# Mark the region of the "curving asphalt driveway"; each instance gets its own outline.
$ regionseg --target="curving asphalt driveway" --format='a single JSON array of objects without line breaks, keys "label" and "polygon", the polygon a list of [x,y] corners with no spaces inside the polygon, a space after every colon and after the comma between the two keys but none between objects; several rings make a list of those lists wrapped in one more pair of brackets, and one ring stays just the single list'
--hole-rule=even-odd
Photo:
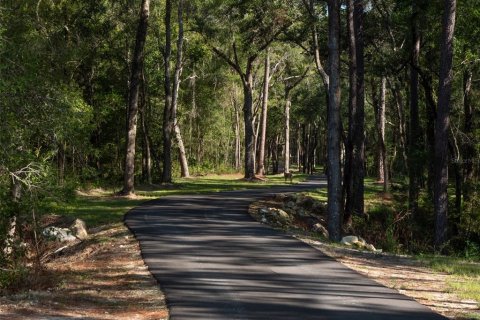
[{"label": "curving asphalt driveway", "polygon": [[215,320],[246,319],[297,320],[316,319],[343,319],[356,320],[393,319],[426,320],[446,319],[409,298],[383,286],[347,268],[313,248],[280,232],[254,221],[247,213],[248,205],[252,202],[278,192],[300,191],[308,188],[325,186],[326,182],[318,179],[304,184],[269,189],[225,192],[205,195],[171,196],[158,199],[131,210],[125,217],[125,222],[139,240],[144,260],[164,291],[172,320],[201,319]]}]

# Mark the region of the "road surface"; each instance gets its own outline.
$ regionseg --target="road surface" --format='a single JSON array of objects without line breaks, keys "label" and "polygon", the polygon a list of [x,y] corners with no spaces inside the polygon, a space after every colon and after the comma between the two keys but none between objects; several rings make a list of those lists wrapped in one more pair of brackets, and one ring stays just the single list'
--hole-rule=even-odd
[{"label": "road surface", "polygon": [[164,291],[172,320],[203,319],[213,320],[248,319],[268,320],[346,319],[350,320],[379,319],[439,320],[444,318],[409,298],[383,286],[351,270],[304,243],[253,220],[247,213],[248,204],[275,193],[298,191],[308,188],[325,186],[325,181],[317,179],[304,184],[260,190],[234,191],[203,195],[168,196],[147,203],[130,211],[124,219],[139,241],[144,260]]}]

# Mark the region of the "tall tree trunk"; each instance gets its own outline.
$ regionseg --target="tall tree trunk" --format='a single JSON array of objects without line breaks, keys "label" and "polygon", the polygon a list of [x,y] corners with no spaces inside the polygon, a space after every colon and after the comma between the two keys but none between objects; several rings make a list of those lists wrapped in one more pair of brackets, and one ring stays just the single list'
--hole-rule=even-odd
[{"label": "tall tree trunk", "polygon": [[235,111],[234,109],[235,115],[235,168],[238,172],[239,171],[241,167],[241,128],[240,117],[240,113],[237,106],[236,101],[234,101],[234,105]]},{"label": "tall tree trunk", "polygon": [[268,104],[269,87],[270,73],[270,59],[269,50],[267,49],[265,60],[264,71],[264,79],[263,94],[262,105],[261,126],[261,130],[259,152],[257,171],[257,174],[261,175],[265,175],[265,148],[266,136]]},{"label": "tall tree trunk", "polygon": [[408,161],[406,144],[406,130],[405,111],[404,113],[405,107],[403,101],[404,101],[402,97],[401,90],[397,82],[392,85],[390,81],[387,80],[389,83],[390,88],[394,96],[397,116],[399,123],[398,128],[398,132],[401,150],[404,167],[408,169]]},{"label": "tall tree trunk", "polygon": [[384,192],[388,192],[388,168],[386,150],[385,131],[386,115],[386,77],[382,75],[381,84],[380,102],[379,104],[377,130],[378,128],[379,152],[379,164],[378,168],[379,180],[383,182]]},{"label": "tall tree trunk", "polygon": [[425,95],[426,105],[425,111],[426,123],[427,149],[426,147],[427,155],[428,174],[427,179],[427,189],[430,195],[433,195],[434,183],[434,160],[435,128],[436,108],[436,104],[433,91],[432,82],[432,76],[429,74],[421,77]]},{"label": "tall tree trunk", "polygon": [[171,109],[172,103],[172,95],[170,71],[171,43],[171,15],[172,7],[171,0],[166,0],[165,15],[165,40],[164,63],[164,83],[165,99],[164,106],[163,131],[163,164],[162,183],[172,183],[172,161],[171,156],[172,142],[172,138],[171,138],[173,126]]},{"label": "tall tree trunk", "polygon": [[355,36],[356,48],[357,78],[356,87],[357,92],[356,96],[357,100],[356,105],[356,109],[353,113],[354,129],[353,141],[352,174],[353,185],[352,202],[353,213],[360,215],[364,215],[364,191],[365,159],[364,152],[365,144],[364,123],[365,119],[364,110],[364,51],[363,28],[363,15],[364,13],[363,0],[355,0],[354,7],[354,16]]},{"label": "tall tree trunk", "polygon": [[144,49],[146,38],[148,25],[149,9],[150,0],[143,0],[141,5],[140,18],[137,30],[136,41],[131,70],[129,97],[127,125],[127,138],[124,174],[124,185],[121,194],[126,195],[134,193],[135,156],[135,150],[137,127],[138,105],[141,78],[141,74],[143,69],[144,53]]},{"label": "tall tree trunk", "polygon": [[288,173],[289,171],[290,173],[290,110],[291,104],[290,93],[289,95],[290,90],[287,88],[285,88],[285,111],[284,115],[285,127],[285,146],[284,151],[285,155],[284,160],[284,172]]},{"label": "tall tree trunk", "polygon": [[341,203],[342,191],[340,149],[340,100],[341,96],[340,85],[340,54],[339,50],[340,30],[340,0],[329,0],[328,4],[329,10],[328,20],[329,24],[329,34],[328,38],[329,44],[329,68],[330,72],[329,79],[329,97],[328,120],[328,181],[328,228],[330,240],[339,241],[341,237],[341,227],[342,207]]},{"label": "tall tree trunk", "polygon": [[173,128],[175,135],[175,139],[177,143],[179,150],[179,155],[181,171],[181,177],[190,177],[187,158],[185,149],[177,117],[178,101],[179,90],[180,82],[180,78],[182,73],[183,67],[183,46],[184,38],[183,15],[183,0],[178,0],[178,32],[177,47],[176,64],[174,77],[173,90],[173,94],[171,110],[171,115],[173,124]]},{"label": "tall tree trunk", "polygon": [[418,68],[420,49],[420,35],[418,29],[418,11],[417,4],[413,0],[412,9],[412,58],[410,70],[410,133],[408,159],[409,159],[409,209],[412,215],[415,216],[418,208],[418,200],[421,176],[422,172],[421,141],[421,131],[419,117],[419,103],[418,88],[419,84],[418,77]]},{"label": "tall tree trunk", "polygon": [[249,60],[246,71],[245,76],[243,87],[244,93],[244,104],[245,138],[245,157],[244,161],[245,169],[245,179],[251,179],[255,178],[255,135],[254,128],[253,91],[253,82],[252,65],[253,61]]},{"label": "tall tree trunk", "polygon": [[439,95],[437,111],[437,116],[435,124],[435,173],[434,196],[434,209],[436,218],[435,222],[435,249],[440,250],[446,240],[447,232],[448,198],[447,190],[448,184],[448,142],[449,118],[451,91],[453,76],[452,68],[453,54],[453,38],[455,25],[456,5],[456,0],[444,0],[444,11],[442,31],[441,46],[439,89]]},{"label": "tall tree trunk", "polygon": [[354,0],[347,0],[347,19],[348,29],[349,51],[349,98],[348,121],[348,132],[345,147],[344,175],[343,180],[343,197],[345,202],[343,222],[347,226],[351,225],[352,220],[351,219],[353,211],[352,203],[353,185],[353,152],[354,120],[353,116],[354,112],[357,108],[357,68],[356,43],[354,21]]},{"label": "tall tree trunk", "polygon": [[148,102],[147,89],[147,82],[145,76],[144,69],[142,72],[142,96],[141,105],[139,110],[140,114],[143,143],[143,151],[142,153],[143,157],[142,164],[143,164],[142,168],[144,180],[149,184],[152,184],[152,153],[151,140],[148,132],[147,123],[147,106]]},{"label": "tall tree trunk", "polygon": [[473,119],[474,115],[473,108],[471,101],[472,71],[465,71],[464,75],[463,88],[464,122],[464,127],[465,141],[463,144],[463,197],[464,201],[469,201],[471,197],[471,193],[473,188],[474,168],[474,161],[476,158],[475,142],[473,132]]}]

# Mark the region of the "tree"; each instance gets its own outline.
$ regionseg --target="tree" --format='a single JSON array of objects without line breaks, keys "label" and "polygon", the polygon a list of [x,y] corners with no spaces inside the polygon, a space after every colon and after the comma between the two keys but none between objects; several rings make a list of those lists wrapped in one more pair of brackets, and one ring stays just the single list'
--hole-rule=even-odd
[{"label": "tree", "polygon": [[[251,0],[240,3],[224,1],[220,4],[215,1],[206,2],[202,7],[206,12],[204,17],[199,15],[197,23],[200,31],[215,53],[235,71],[241,80],[244,100],[243,105],[245,143],[244,174],[245,179],[255,179],[255,144],[254,115],[254,74],[257,60],[260,54],[269,47],[274,40],[287,28],[290,23],[286,11],[285,4],[278,2],[260,2]],[[251,27],[256,24],[256,28]]]},{"label": "tree", "polygon": [[177,118],[178,99],[180,82],[180,78],[182,73],[184,32],[183,27],[183,0],[178,0],[178,27],[177,52],[173,83],[171,83],[170,68],[170,62],[172,47],[171,35],[172,31],[171,20],[172,5],[171,0],[167,0],[165,12],[165,39],[164,62],[164,81],[165,99],[163,125],[163,166],[162,183],[172,183],[172,162],[171,158],[172,148],[172,134],[174,134],[178,144],[182,177],[189,177],[188,163],[181,133]]},{"label": "tree", "polygon": [[328,39],[329,43],[329,68],[330,72],[329,79],[328,129],[328,172],[327,176],[328,180],[328,202],[327,206],[328,216],[328,229],[330,240],[339,241],[341,237],[341,224],[342,208],[341,199],[342,195],[341,176],[340,149],[340,101],[341,97],[340,80],[340,54],[339,50],[340,32],[340,0],[329,0],[328,4],[329,16],[329,35]]},{"label": "tree", "polygon": [[448,197],[447,189],[448,185],[448,143],[449,121],[450,102],[453,77],[452,65],[453,61],[453,38],[455,26],[456,10],[456,0],[444,0],[444,11],[442,29],[442,35],[440,44],[441,48],[439,83],[439,94],[437,112],[437,116],[435,124],[435,173],[434,196],[434,207],[436,220],[435,227],[435,249],[440,250],[446,239],[447,233]]},{"label": "tree", "polygon": [[134,193],[135,159],[136,136],[137,130],[137,122],[139,95],[144,58],[144,50],[147,33],[149,13],[150,0],[143,0],[141,6],[140,15],[140,19],[138,24],[134,54],[132,60],[128,109],[126,154],[125,158],[124,185],[121,194],[126,195]]},{"label": "tree", "polygon": [[260,123],[261,127],[260,143],[259,150],[258,162],[256,173],[259,175],[265,175],[265,152],[266,134],[267,126],[268,104],[268,100],[270,77],[270,59],[269,50],[267,49],[264,66],[264,79],[262,101],[262,111]]},{"label": "tree", "polygon": [[419,87],[418,70],[420,51],[420,36],[418,24],[419,22],[419,11],[418,4],[413,0],[412,5],[412,50],[410,72],[410,119],[409,152],[408,158],[409,160],[409,209],[415,217],[418,206],[418,200],[421,176],[422,174],[421,153],[422,148],[421,144],[422,138],[422,130],[420,126],[419,113],[419,97],[418,93]]}]

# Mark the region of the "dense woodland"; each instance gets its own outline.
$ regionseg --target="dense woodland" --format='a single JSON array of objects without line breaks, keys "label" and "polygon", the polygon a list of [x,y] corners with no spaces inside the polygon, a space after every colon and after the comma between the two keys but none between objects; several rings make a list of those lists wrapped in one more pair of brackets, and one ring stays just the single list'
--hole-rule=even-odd
[{"label": "dense woodland", "polygon": [[412,244],[425,235],[431,251],[450,253],[475,247],[480,253],[480,133],[479,129],[480,66],[480,9],[476,0],[348,0],[344,1],[286,0],[194,0],[70,0],[4,0],[0,2],[0,168],[0,267],[9,267],[23,248],[16,246],[41,214],[48,213],[48,198],[68,199],[79,186],[123,186],[120,195],[134,194],[136,185],[151,184],[159,187],[174,182],[176,178],[215,173],[243,172],[245,179],[254,181],[266,174],[290,172],[328,174],[328,227],[331,240],[339,240],[352,222],[352,217],[364,217],[364,179],[371,176],[383,184],[384,192],[403,192],[406,200],[402,217],[408,223],[401,241]]}]

